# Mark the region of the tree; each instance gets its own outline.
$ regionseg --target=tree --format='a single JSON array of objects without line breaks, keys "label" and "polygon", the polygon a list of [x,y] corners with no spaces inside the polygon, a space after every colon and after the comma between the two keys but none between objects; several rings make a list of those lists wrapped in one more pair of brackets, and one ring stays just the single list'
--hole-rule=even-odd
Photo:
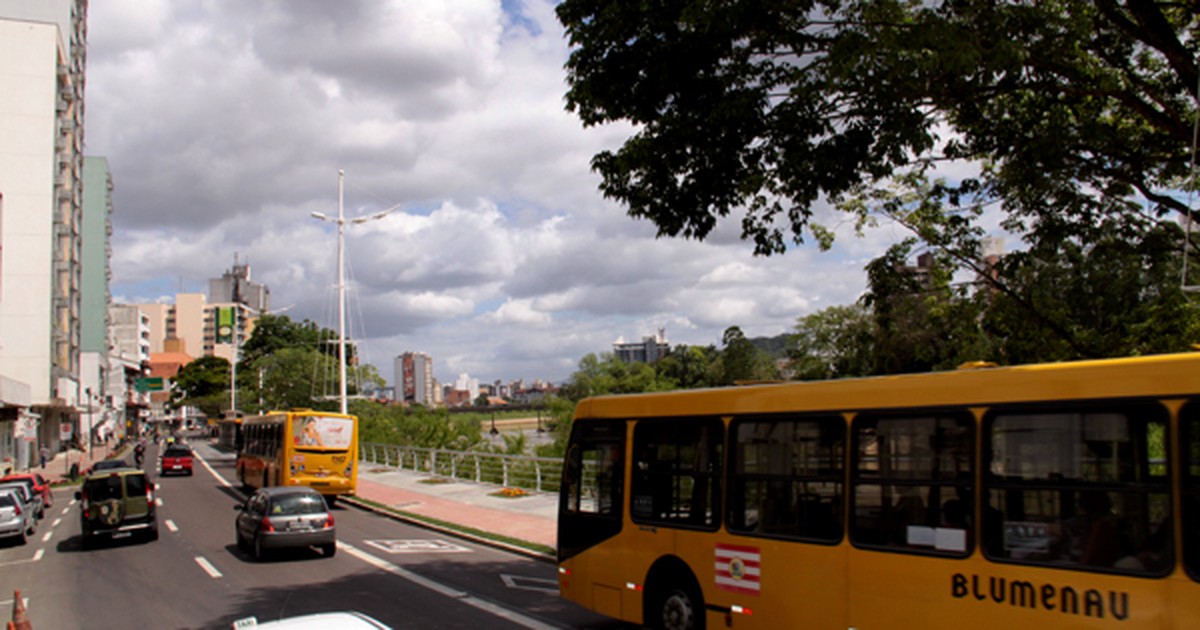
[{"label": "tree", "polygon": [[572,374],[570,378],[560,391],[560,395],[569,400],[575,402],[590,396],[611,394],[634,393],[669,390],[675,387],[675,382],[660,377],[652,366],[642,362],[626,363],[612,353],[603,353],[600,358],[591,353],[581,359],[578,370]]},{"label": "tree", "polygon": [[770,356],[756,347],[745,336],[739,327],[734,326],[726,329],[723,336],[723,347],[713,368],[715,372],[714,383],[720,385],[731,385],[744,381],[773,380],[779,378],[778,370],[776,369]]},{"label": "tree", "polygon": [[[812,221],[814,205],[823,200],[838,202],[898,183],[920,193],[926,206],[969,223],[986,203],[999,202],[1008,216],[1007,229],[1038,239],[1062,240],[1065,234],[1086,234],[1106,216],[1140,217],[1146,208],[1156,217],[1185,209],[1168,191],[1184,186],[1197,99],[1200,25],[1196,0],[1161,4],[1147,0],[1066,0],[1050,3],[1015,3],[972,0],[913,2],[851,0],[846,2],[728,0],[724,2],[673,1],[633,3],[616,0],[565,0],[556,9],[573,49],[568,60],[567,106],[588,126],[626,120],[637,129],[618,151],[603,151],[592,159],[605,195],[627,205],[630,216],[652,220],[661,235],[702,239],[731,212],[742,212],[742,237],[752,240],[757,254],[779,253],[810,235],[828,246],[831,232]],[[952,183],[928,181],[931,169],[948,161],[977,166],[975,174]],[[972,237],[970,230],[957,229],[956,238]]]},{"label": "tree", "polygon": [[[242,361],[251,362],[284,348],[308,348],[334,357],[338,356],[336,342],[329,343],[337,338],[337,334],[329,329],[321,328],[313,321],[295,322],[285,315],[276,315],[264,314],[255,321],[255,325],[249,339],[241,345]],[[347,361],[350,366],[354,364],[354,345],[347,344]]]},{"label": "tree", "polygon": [[869,375],[873,373],[876,335],[875,323],[869,310],[860,304],[844,306],[834,306],[798,319],[788,354],[790,370],[794,378],[801,380],[817,380]]},{"label": "tree", "polygon": [[706,387],[714,385],[712,374],[712,366],[718,358],[718,352],[714,346],[697,346],[679,345],[669,351],[667,355],[656,362],[655,367],[657,373],[664,379],[668,379],[673,382],[677,388],[688,389]]},{"label": "tree", "polygon": [[323,373],[331,359],[310,347],[281,347],[268,354],[260,356],[250,362],[243,361],[239,374],[239,379],[246,378],[246,389],[251,395],[240,404],[244,408],[255,408],[261,413],[273,410],[300,408],[310,408],[330,410],[336,408],[335,403],[318,399],[321,392],[314,391],[314,374]]},{"label": "tree", "polygon": [[199,407],[208,417],[220,417],[223,410],[228,408],[230,399],[230,387],[231,365],[225,358],[208,356],[199,358],[185,365],[173,378],[174,386],[171,397],[172,406],[178,407],[189,405]]},{"label": "tree", "polygon": [[[1111,357],[1187,351],[1200,336],[1200,308],[1179,288],[1180,265],[1174,246],[1180,242],[1180,231],[1177,225],[1163,223],[1137,240],[1114,230],[1087,244],[1067,240],[1052,248],[1045,246],[1010,254],[999,261],[996,270],[1008,292],[992,294],[981,325],[995,341],[997,362],[1016,363]],[[1040,317],[1030,318],[1029,312],[1040,313]]]}]

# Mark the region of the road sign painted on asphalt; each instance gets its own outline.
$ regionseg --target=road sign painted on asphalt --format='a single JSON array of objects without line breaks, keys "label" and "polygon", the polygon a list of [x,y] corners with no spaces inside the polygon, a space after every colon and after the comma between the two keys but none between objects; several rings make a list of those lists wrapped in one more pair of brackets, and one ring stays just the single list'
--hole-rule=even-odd
[{"label": "road sign painted on asphalt", "polygon": [[365,540],[367,544],[390,554],[437,553],[459,553],[470,552],[470,549],[446,541],[427,539],[410,539],[406,540]]}]

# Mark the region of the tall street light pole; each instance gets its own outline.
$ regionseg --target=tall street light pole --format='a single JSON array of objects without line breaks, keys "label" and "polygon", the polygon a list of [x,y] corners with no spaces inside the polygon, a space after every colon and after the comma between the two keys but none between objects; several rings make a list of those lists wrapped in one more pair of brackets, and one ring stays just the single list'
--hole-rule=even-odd
[{"label": "tall street light pole", "polygon": [[[338,169],[338,214],[336,220],[331,219],[322,213],[312,211],[311,216],[320,220],[335,222],[337,226],[338,239],[337,244],[338,304],[338,322],[339,338],[338,347],[339,369],[339,388],[340,410],[343,414],[348,413],[347,390],[347,374],[345,324],[345,291],[346,287],[344,263],[344,229],[346,222],[344,215],[344,170]],[[358,224],[382,218],[399,206],[397,205],[369,216],[351,219],[349,223]]]}]

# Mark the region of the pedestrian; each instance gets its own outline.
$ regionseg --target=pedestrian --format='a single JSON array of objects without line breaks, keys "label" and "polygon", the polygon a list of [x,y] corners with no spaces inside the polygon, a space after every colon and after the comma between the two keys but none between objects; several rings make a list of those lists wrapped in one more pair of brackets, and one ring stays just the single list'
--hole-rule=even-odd
[{"label": "pedestrian", "polygon": [[43,445],[40,450],[41,467],[44,471],[49,455],[49,451],[47,447]]}]

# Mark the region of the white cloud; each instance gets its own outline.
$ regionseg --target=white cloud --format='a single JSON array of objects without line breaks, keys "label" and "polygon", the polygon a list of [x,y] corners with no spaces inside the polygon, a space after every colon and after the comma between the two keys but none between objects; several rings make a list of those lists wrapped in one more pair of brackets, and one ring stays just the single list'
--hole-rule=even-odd
[{"label": "white cloud", "polygon": [[388,378],[394,356],[413,349],[433,355],[436,376],[444,382],[465,371],[482,379],[566,379],[584,354],[606,352],[620,335],[633,340],[664,328],[671,344],[719,345],[723,331],[734,324],[751,336],[788,333],[796,318],[820,308],[854,301],[863,290],[863,265],[902,235],[891,225],[854,238],[845,224],[833,224],[841,237],[833,252],[819,254],[811,244],[771,258],[753,258],[735,217],[719,226],[706,242],[656,238],[653,224],[634,220],[600,194],[588,163],[597,150],[618,145],[631,131],[625,124],[585,129],[564,107],[566,43],[550,0],[529,0],[515,16],[499,0],[215,1],[195,3],[108,0],[90,4],[87,153],[108,157],[114,180],[113,294],[130,301],[151,301],[176,291],[201,292],[239,256],[271,290],[273,305],[292,317],[334,327],[336,228],[309,217],[311,211],[336,216],[338,171],[345,170],[345,216],[357,217],[399,205],[387,218],[345,228],[345,246],[350,275],[352,335]]}]

